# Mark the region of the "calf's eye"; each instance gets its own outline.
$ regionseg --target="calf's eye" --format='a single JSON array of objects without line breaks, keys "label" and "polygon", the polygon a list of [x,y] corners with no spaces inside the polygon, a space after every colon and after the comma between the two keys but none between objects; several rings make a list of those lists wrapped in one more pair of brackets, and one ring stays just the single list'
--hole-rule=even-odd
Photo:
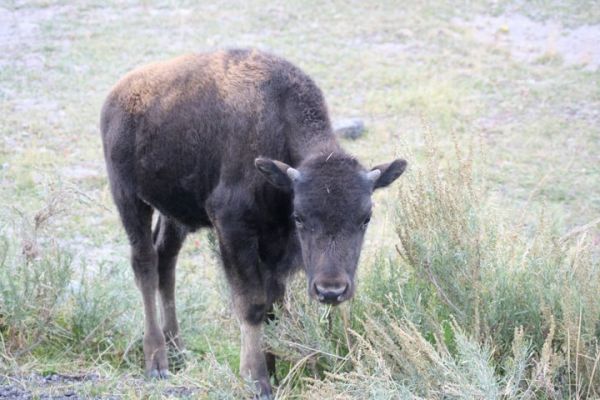
[{"label": "calf's eye", "polygon": [[294,214],[293,217],[295,223],[298,228],[299,228],[303,227],[303,221],[302,217],[296,214]]},{"label": "calf's eye", "polygon": [[361,226],[364,230],[368,225],[371,219],[371,216],[369,216],[365,218],[361,225]]}]

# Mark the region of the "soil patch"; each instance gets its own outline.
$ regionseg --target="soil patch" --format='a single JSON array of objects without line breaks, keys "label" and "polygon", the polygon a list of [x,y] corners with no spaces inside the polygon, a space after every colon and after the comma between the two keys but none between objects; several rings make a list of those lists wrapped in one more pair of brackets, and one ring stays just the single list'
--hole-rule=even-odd
[{"label": "soil patch", "polygon": [[589,71],[596,71],[600,66],[600,25],[584,25],[573,28],[564,27],[561,22],[556,20],[537,21],[521,14],[509,14],[497,16],[480,15],[469,21],[454,19],[455,24],[472,30],[474,36],[477,41],[502,48],[507,50],[515,60],[525,62],[536,62],[547,57],[560,57],[566,66],[579,66]]},{"label": "soil patch", "polygon": [[[75,400],[92,399],[113,400],[125,398],[120,395],[105,395],[92,397],[88,395],[82,395],[78,394],[77,388],[84,384],[93,385],[102,383],[103,378],[96,374],[74,375],[53,374],[43,375],[33,373],[29,375],[17,376],[0,377],[0,399],[17,400],[45,399],[60,400]],[[161,393],[163,398],[191,398],[198,394],[198,389],[180,386],[164,388]],[[144,385],[146,381],[140,380],[136,380],[127,384],[128,387]]]}]

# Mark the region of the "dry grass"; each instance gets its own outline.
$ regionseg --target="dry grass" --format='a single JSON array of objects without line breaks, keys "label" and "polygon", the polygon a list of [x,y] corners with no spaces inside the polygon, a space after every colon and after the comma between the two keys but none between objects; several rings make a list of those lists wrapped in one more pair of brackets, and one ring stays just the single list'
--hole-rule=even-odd
[{"label": "dry grass", "polygon": [[[289,308],[270,337],[270,342],[291,366],[290,373],[296,380],[297,370],[303,368],[310,378],[304,378],[303,396],[319,393],[325,398],[444,398],[529,399],[596,398],[600,393],[600,377],[597,373],[599,357],[600,275],[597,254],[583,231],[563,240],[543,216],[537,225],[528,229],[498,214],[473,176],[473,161],[456,146],[455,161],[444,163],[430,133],[426,133],[427,155],[422,167],[414,166],[399,191],[396,222],[400,243],[399,256],[387,261],[377,258],[362,276],[361,295],[350,308],[329,311],[329,320],[323,323],[315,306],[296,298],[288,302]],[[407,276],[389,279],[408,267]],[[280,393],[293,393],[284,385]]]}]

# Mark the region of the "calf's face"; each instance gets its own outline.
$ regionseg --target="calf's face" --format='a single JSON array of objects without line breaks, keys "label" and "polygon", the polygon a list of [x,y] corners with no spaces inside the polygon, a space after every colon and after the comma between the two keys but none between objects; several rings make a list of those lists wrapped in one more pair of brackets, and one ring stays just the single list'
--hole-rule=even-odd
[{"label": "calf's face", "polygon": [[374,190],[389,185],[402,174],[406,166],[406,161],[399,159],[387,164],[380,165],[367,172],[356,160],[345,155],[331,155],[308,159],[297,170],[282,162],[260,158],[256,160],[256,166],[270,183],[284,190],[293,192],[293,217],[301,247],[303,259],[308,281],[309,295],[323,303],[338,304],[353,297],[355,287],[354,280],[364,236],[371,217],[371,196]]}]

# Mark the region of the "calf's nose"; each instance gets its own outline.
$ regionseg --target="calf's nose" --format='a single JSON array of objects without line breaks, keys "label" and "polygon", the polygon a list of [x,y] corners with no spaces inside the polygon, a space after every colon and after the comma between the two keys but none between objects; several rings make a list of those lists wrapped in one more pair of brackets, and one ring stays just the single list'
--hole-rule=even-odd
[{"label": "calf's nose", "polygon": [[315,282],[315,292],[320,302],[330,304],[336,304],[341,302],[345,300],[345,295],[348,290],[348,283],[344,282]]}]

